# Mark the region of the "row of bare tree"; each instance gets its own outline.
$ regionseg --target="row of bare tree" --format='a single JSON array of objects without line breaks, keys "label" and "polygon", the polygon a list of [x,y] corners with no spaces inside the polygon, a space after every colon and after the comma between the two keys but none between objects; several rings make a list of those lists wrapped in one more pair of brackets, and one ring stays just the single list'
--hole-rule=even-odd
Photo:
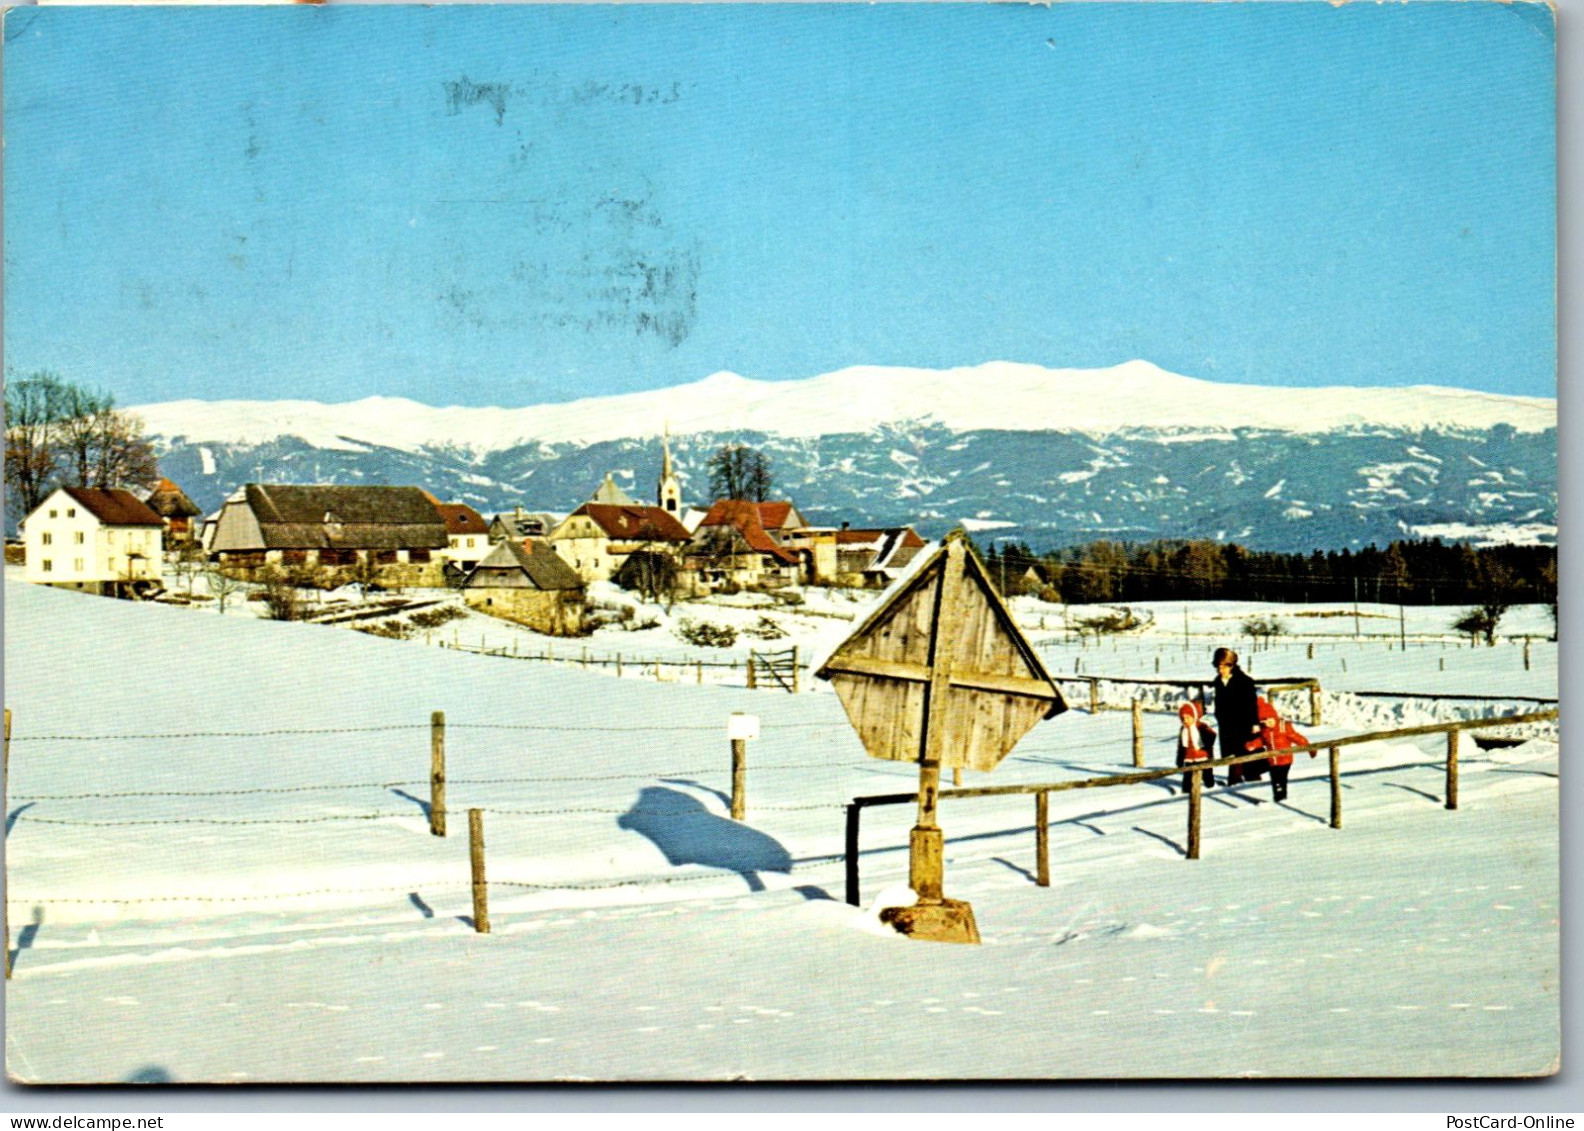
[{"label": "row of bare tree", "polygon": [[157,478],[157,461],[152,445],[144,436],[141,418],[117,408],[112,394],[67,382],[51,372],[37,372],[6,383],[4,398],[5,453],[4,476],[8,502],[17,518],[29,514],[58,486],[109,487],[147,486]]}]

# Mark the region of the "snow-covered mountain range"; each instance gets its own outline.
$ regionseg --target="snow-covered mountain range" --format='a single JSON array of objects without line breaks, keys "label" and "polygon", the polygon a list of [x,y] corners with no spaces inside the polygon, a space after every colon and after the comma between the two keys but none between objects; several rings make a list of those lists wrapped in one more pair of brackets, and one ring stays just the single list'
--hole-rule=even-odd
[{"label": "snow-covered mountain range", "polygon": [[247,481],[414,483],[488,513],[515,506],[566,511],[585,499],[608,470],[636,497],[650,497],[660,458],[659,435],[668,426],[687,502],[707,502],[705,460],[725,440],[752,442],[772,456],[778,488],[816,522],[911,523],[936,536],[957,523],[1043,548],[1098,538],[1215,537],[1271,549],[1337,548],[1412,536],[1470,537],[1478,541],[1550,541],[1556,533],[1556,401],[1436,387],[1302,389],[1222,384],[1168,373],[1144,360],[1105,369],[1052,369],[1003,361],[948,371],[859,366],[799,381],[756,381],[726,372],[668,389],[522,408],[432,407],[397,398],[375,397],[337,406],[304,401],[181,401],[135,407],[161,446],[161,467],[208,510]]}]

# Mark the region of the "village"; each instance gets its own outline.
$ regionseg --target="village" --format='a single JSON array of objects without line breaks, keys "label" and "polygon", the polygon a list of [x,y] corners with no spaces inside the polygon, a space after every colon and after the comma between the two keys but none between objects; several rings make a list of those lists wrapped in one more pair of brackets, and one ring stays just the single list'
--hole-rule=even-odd
[{"label": "village", "polygon": [[275,619],[324,617],[324,593],[353,585],[361,592],[431,590],[459,592],[467,608],[554,637],[584,636],[600,623],[588,589],[608,583],[667,605],[717,594],[791,592],[796,586],[884,589],[927,544],[912,527],[857,529],[812,526],[792,502],[720,497],[705,507],[687,506],[664,439],[653,503],[638,503],[607,474],[585,503],[562,516],[519,506],[487,519],[467,503],[445,502],[418,486],[245,484],[207,518],[178,485],[164,478],[142,495],[123,488],[58,487],[21,522],[20,561],[27,582],[100,595],[187,605],[215,601],[220,612],[239,590]]}]

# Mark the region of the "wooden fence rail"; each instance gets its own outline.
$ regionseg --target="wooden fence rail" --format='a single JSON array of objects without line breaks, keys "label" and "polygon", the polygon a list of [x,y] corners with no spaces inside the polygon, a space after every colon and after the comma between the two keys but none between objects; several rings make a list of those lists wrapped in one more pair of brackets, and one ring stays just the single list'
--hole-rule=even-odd
[{"label": "wooden fence rail", "polygon": [[[1454,721],[1359,734],[1313,742],[1305,749],[1327,752],[1331,794],[1331,828],[1342,828],[1340,747],[1437,734],[1447,735],[1445,808],[1457,809],[1458,739],[1460,732],[1557,720],[1557,709],[1515,715]],[[1138,784],[1184,774],[1184,767],[1176,767],[1062,782],[944,789],[937,794],[940,800],[1035,794],[1036,873],[1038,886],[1049,886],[1048,796],[1053,793]],[[917,792],[853,797],[846,810],[845,865],[847,902],[856,907],[860,902],[859,852],[861,813],[864,808],[918,803]],[[1201,771],[1269,758],[1267,751],[1194,763],[1194,771],[1189,776],[1188,859],[1198,859],[1200,845]]]}]

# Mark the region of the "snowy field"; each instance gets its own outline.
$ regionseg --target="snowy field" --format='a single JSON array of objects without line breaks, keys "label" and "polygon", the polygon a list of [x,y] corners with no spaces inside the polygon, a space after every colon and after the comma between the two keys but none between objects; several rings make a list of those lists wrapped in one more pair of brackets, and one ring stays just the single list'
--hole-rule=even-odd
[{"label": "snowy field", "polygon": [[[745,689],[741,669],[685,666],[795,644],[811,659],[834,647],[875,599],[809,591],[801,608],[638,608],[638,632],[611,626],[537,661],[546,638],[474,614],[400,642],[327,626],[265,622],[249,602],[199,609],[102,600],[25,585],[6,572],[5,692],[15,716],[7,800],[8,913],[16,964],[7,1009],[7,1070],[21,1082],[278,1082],[1511,1076],[1554,1072],[1560,1049],[1557,742],[1554,727],[1529,727],[1523,745],[1487,750],[1464,741],[1459,811],[1443,808],[1442,738],[1365,744],[1344,750],[1344,828],[1331,830],[1324,759],[1298,758],[1290,801],[1273,805],[1267,782],[1207,793],[1202,860],[1184,859],[1186,808],[1175,780],[1051,796],[1052,887],[1036,887],[1030,797],[945,801],[948,895],[973,902],[985,945],[957,947],[906,941],[878,923],[877,907],[905,897],[909,806],[864,811],[861,909],[843,903],[843,807],[854,796],[909,790],[912,768],[868,759],[829,689],[805,676],[803,693]],[[1528,702],[1358,697],[1362,690],[1555,698],[1558,662],[1545,609],[1513,610],[1501,631],[1534,640],[1473,649],[1447,631],[1455,610],[1325,606],[1155,605],[1149,631],[1113,642],[1079,641],[1066,622],[1088,613],[1019,600],[1016,611],[1055,676],[1204,679],[1215,643],[1238,645],[1255,677],[1318,675],[1327,690],[1316,740],[1386,727],[1539,708]],[[1129,711],[1089,713],[1087,685],[1065,683],[1071,711],[1037,726],[993,775],[966,774],[966,785],[1065,781],[1132,770]],[[729,713],[753,712],[764,728],[749,748],[747,822],[729,820]],[[430,711],[446,712],[449,837],[430,836],[427,819]],[[484,810],[492,934],[472,931],[466,809]],[[752,628],[767,614],[787,636],[699,650],[675,636],[681,616]],[[1289,634],[1276,648],[1252,653],[1238,626],[1255,613],[1283,619]],[[1172,716],[1147,713],[1146,764],[1171,764]],[[1106,701],[1169,706],[1181,692],[1114,683]],[[580,661],[624,656],[623,671]]]}]

